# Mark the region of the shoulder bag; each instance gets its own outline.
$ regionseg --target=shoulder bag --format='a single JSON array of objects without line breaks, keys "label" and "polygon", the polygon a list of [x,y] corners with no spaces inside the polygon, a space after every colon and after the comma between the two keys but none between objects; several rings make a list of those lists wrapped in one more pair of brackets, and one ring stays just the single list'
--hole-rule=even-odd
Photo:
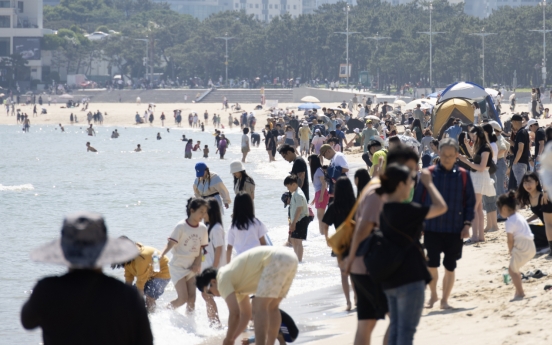
[{"label": "shoulder bag", "polygon": [[351,244],[354,231],[356,223],[353,218],[357,209],[358,205],[358,198],[348,216],[338,228],[334,234],[328,238],[328,244],[332,249],[334,253],[341,256],[344,253],[349,250]]}]

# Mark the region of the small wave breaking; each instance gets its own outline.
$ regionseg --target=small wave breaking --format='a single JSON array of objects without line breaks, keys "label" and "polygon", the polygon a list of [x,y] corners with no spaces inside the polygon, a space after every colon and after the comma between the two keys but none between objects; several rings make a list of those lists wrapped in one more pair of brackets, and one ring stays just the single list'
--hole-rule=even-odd
[{"label": "small wave breaking", "polygon": [[34,190],[34,186],[31,184],[26,184],[10,186],[5,186],[1,184],[0,185],[0,191],[21,191]]}]

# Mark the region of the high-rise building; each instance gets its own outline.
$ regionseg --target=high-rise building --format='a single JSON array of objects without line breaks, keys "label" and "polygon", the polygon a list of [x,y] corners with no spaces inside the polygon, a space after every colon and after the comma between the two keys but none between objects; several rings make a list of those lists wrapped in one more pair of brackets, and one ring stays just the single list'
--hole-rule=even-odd
[{"label": "high-rise building", "polygon": [[510,6],[510,7],[531,6],[537,6],[542,0],[464,0],[464,12],[469,15],[475,16],[481,18],[485,18],[491,15],[493,11],[501,7]]},{"label": "high-rise building", "polygon": [[256,19],[263,21],[269,21],[278,16],[286,14],[289,14],[295,18],[303,12],[303,2],[312,0],[233,0],[233,10],[239,11],[243,10],[248,14],[253,14]]},{"label": "high-rise building", "polygon": [[[21,54],[24,58],[28,60],[28,70],[23,79],[29,81],[33,79],[41,80],[42,74],[41,39],[43,35],[43,0],[0,0],[0,58],[8,56],[12,54]],[[3,76],[5,71],[1,71]]]}]

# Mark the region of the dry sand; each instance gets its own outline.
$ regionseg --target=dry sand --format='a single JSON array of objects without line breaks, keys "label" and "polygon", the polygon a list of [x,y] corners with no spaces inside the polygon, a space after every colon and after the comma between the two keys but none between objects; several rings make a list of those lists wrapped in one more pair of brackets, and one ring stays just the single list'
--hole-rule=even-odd
[{"label": "dry sand", "polygon": [[[526,298],[520,301],[510,302],[514,294],[513,285],[505,285],[502,280],[503,268],[508,266],[509,260],[503,223],[499,223],[500,231],[487,234],[487,243],[464,247],[464,253],[456,271],[456,280],[450,303],[455,309],[445,311],[438,309],[438,302],[433,309],[425,309],[415,337],[415,344],[483,344],[487,345],[532,344],[548,344],[552,342],[552,329],[549,325],[552,308],[552,291],[544,292],[544,285],[552,283],[552,277],[548,276],[541,279],[534,279],[524,284]],[[344,345],[353,343],[356,326],[356,313],[344,314],[344,298],[343,305],[326,311],[337,316],[318,321],[301,322],[304,329],[316,329],[302,333],[303,344],[305,338],[318,339],[308,344],[325,345]],[[147,108],[147,104],[122,103],[90,103],[89,110],[107,112],[103,126],[134,127],[134,116],[137,111],[142,115]],[[221,109],[221,104],[209,104],[176,103],[156,105],[154,126],[161,126],[159,117],[163,111],[167,117],[166,126],[174,127],[173,109],[183,109],[183,128],[187,127],[187,114],[192,111],[197,111],[201,120],[206,109],[211,117],[213,113],[221,114],[221,123],[226,126],[228,122],[228,113]],[[32,106],[21,105],[17,107],[31,116],[31,126],[42,124],[58,124],[69,125],[69,116],[71,112],[78,114],[80,126],[86,126],[86,113],[77,109],[64,109],[59,105],[44,106],[49,114],[32,117]],[[532,260],[522,269],[524,272],[537,269],[552,273],[552,262],[541,256]],[[388,320],[378,323],[373,336],[373,344],[381,344]],[[0,125],[16,125],[15,117],[5,115],[5,107],[0,112]],[[256,111],[257,125],[259,129],[266,123],[266,111]],[[358,151],[349,155],[350,162],[362,162]],[[252,111],[254,105],[242,104],[244,110]],[[519,105],[516,110],[527,111],[527,105]],[[296,107],[298,104],[280,104],[281,107]],[[206,125],[206,130],[213,130],[210,120]],[[322,103],[321,106],[336,106],[336,103]],[[549,119],[538,122],[542,125],[551,123]],[[318,320],[317,315],[313,315],[306,320]],[[323,296],[331,292],[326,291],[319,293]],[[150,124],[138,125],[144,128]],[[531,211],[523,211],[527,216]],[[441,291],[441,281],[437,288]],[[425,294],[429,298],[429,289]],[[443,267],[440,271],[442,279]],[[335,298],[333,291],[331,298]]]}]

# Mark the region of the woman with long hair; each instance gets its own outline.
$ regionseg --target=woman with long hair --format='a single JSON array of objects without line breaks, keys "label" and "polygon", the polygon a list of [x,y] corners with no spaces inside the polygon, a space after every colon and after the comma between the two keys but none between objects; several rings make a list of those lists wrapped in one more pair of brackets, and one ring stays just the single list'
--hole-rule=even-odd
[{"label": "woman with long hair", "polygon": [[[329,226],[333,225],[337,229],[345,220],[351,211],[355,204],[356,199],[352,185],[348,177],[343,176],[338,178],[335,184],[334,197],[323,217],[322,222],[322,232],[328,240],[328,232]],[[343,265],[343,260],[348,254],[347,252],[343,255],[337,257],[339,267],[341,271],[341,279],[343,291],[346,299],[347,306],[347,310],[351,310],[352,307],[350,299],[349,276],[345,272],[345,268]]]},{"label": "woman with long hair", "polygon": [[471,169],[470,174],[474,188],[476,199],[476,203],[474,209],[475,216],[472,225],[472,237],[465,242],[471,244],[485,241],[484,227],[483,196],[496,196],[496,192],[493,183],[495,182],[490,178],[489,169],[492,163],[492,150],[483,129],[479,125],[472,128],[469,134],[474,144],[472,149],[469,145],[468,139],[465,137],[465,144],[474,160],[470,161],[465,155],[459,155],[459,160]]},{"label": "woman with long hair", "polygon": [[255,195],[255,182],[246,172],[242,162],[238,161],[235,161],[230,164],[230,171],[233,175],[234,179],[234,191],[236,195],[242,191],[249,194],[254,201]]},{"label": "woman with long hair", "polygon": [[169,307],[175,309],[187,303],[187,310],[191,312],[195,310],[195,301],[196,297],[195,290],[195,276],[201,272],[201,264],[203,254],[201,248],[208,245],[208,229],[202,221],[206,216],[208,208],[207,202],[203,199],[199,198],[190,198],[186,207],[187,218],[178,223],[169,237],[167,244],[160,257],[164,256],[170,251],[172,251],[172,257],[169,263],[169,267],[171,278],[177,293],[177,298],[169,303]]},{"label": "woman with long hair", "polygon": [[530,224],[530,228],[534,235],[534,239],[537,250],[543,253],[549,251],[548,257],[552,257],[552,203],[549,199],[546,193],[544,193],[537,173],[533,172],[529,172],[523,176],[522,180],[518,188],[516,197],[520,207],[530,206],[533,215],[527,219],[529,223],[539,218],[544,225]]},{"label": "woman with long hair", "polygon": [[311,151],[312,151],[317,155],[321,154],[320,153],[320,147],[325,143],[326,139],[326,137],[322,135],[320,129],[316,128],[318,129],[315,129],[313,137],[311,143]]},{"label": "woman with long hair", "polygon": [[244,192],[240,192],[235,196],[231,226],[228,232],[227,259],[227,263],[230,263],[233,249],[235,249],[237,255],[249,249],[262,245],[267,245],[265,236],[268,231],[265,225],[259,220],[255,216],[254,206],[253,201],[250,195]]},{"label": "woman with long hair", "polygon": [[211,171],[205,163],[200,162],[195,165],[196,177],[193,187],[195,197],[202,198],[206,198],[213,197],[218,201],[222,211],[224,212],[223,207],[228,208],[231,201],[229,193],[221,178],[215,173]]},{"label": "woman with long hair", "polygon": [[[204,221],[207,225],[209,242],[208,246],[203,249],[204,253],[204,260],[201,267],[202,272],[209,268],[213,268],[218,269],[226,264],[225,232],[223,226],[221,211],[220,206],[217,200],[213,198],[207,198],[208,210]],[[206,303],[207,311],[207,315],[211,324],[214,325],[220,325],[220,320],[218,314],[218,308],[212,296],[203,292],[202,291],[202,296]]]},{"label": "woman with long hair", "polygon": [[315,205],[319,226],[319,230],[322,235],[323,233],[322,228],[323,230],[322,220],[325,211],[329,201],[329,197],[328,186],[325,177],[325,170],[320,161],[320,157],[315,154],[308,157],[310,171],[313,184],[315,192],[315,195],[311,203]]},{"label": "woman with long hair", "polygon": [[415,137],[420,143],[422,139],[422,125],[419,119],[415,119],[412,124],[411,126],[411,130],[415,135]]},{"label": "woman with long hair", "polygon": [[367,169],[361,168],[355,172],[354,179],[355,184],[357,188],[357,198],[360,196],[365,186],[370,182],[371,178],[369,174]]},{"label": "woman with long hair", "polygon": [[397,244],[404,252],[402,262],[396,271],[381,284],[388,301],[390,318],[389,335],[389,345],[411,345],[423,310],[425,289],[427,284],[432,280],[422,246],[419,241],[424,227],[424,221],[440,216],[447,211],[446,203],[432,181],[432,175],[427,169],[423,169],[420,180],[427,190],[432,202],[432,206],[424,206],[414,202],[406,202],[409,198],[416,176],[407,166],[393,163],[386,167],[385,172],[380,176],[381,186],[376,189],[377,195],[384,195],[386,200],[380,215],[380,229],[384,237],[390,241]]},{"label": "woman with long hair", "polygon": [[[487,225],[484,230],[484,232],[493,232],[498,230],[497,213],[497,209],[496,202],[498,193],[496,180],[497,182],[496,172],[489,175],[494,182],[495,194],[494,196],[483,196],[483,205],[486,212],[486,221]],[[498,158],[498,152],[499,152],[497,143],[498,139],[494,132],[492,125],[486,124],[482,126],[492,151],[492,160],[496,166]]]}]

